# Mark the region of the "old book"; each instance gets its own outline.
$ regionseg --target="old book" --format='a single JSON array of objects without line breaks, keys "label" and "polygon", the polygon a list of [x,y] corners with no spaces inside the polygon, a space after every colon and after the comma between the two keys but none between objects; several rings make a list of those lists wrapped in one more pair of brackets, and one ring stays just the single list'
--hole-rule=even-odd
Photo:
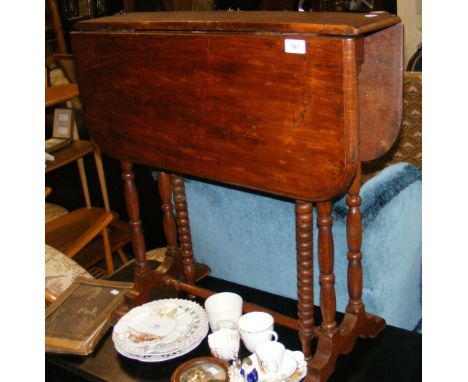
[{"label": "old book", "polygon": [[96,345],[111,325],[111,315],[122,302],[125,295],[132,287],[134,283],[91,279],[78,277],[74,282],[57,300],[47,307],[45,314],[45,348],[46,352],[75,354],[80,355],[87,355],[91,353]]}]

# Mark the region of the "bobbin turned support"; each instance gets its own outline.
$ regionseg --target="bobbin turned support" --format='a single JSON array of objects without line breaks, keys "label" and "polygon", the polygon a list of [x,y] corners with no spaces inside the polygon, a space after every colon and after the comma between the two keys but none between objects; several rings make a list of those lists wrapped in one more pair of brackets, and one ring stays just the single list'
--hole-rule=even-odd
[{"label": "bobbin turned support", "polygon": [[333,273],[334,257],[331,210],[332,206],[331,202],[317,202],[317,209],[318,213],[317,222],[319,228],[318,251],[320,270],[320,283],[321,291],[320,306],[322,314],[322,323],[315,331],[317,339],[317,347],[315,353],[308,361],[308,373],[304,381],[311,382],[326,381],[334,371],[336,361],[339,354],[348,354],[352,349],[358,337],[375,337],[385,326],[385,321],[381,318],[367,313],[361,299],[363,282],[362,277],[361,253],[362,231],[361,214],[360,209],[361,199],[359,195],[361,180],[361,168],[358,164],[356,175],[349,189],[346,201],[349,209],[347,217],[348,269],[347,276],[348,280],[349,300],[345,315],[338,327],[335,320],[336,302],[334,283],[335,277]]},{"label": "bobbin turned support", "polygon": [[[207,276],[211,271],[209,267],[203,264],[195,263],[193,257],[184,182],[182,177],[160,172],[158,178],[158,188],[162,203],[161,207],[163,214],[163,224],[167,245],[166,257],[156,270],[151,270],[146,258],[145,241],[140,218],[138,194],[134,180],[133,163],[126,161],[121,161],[122,177],[124,184],[124,195],[131,228],[132,247],[135,258],[134,288],[126,295],[126,306],[121,307],[116,314],[120,317],[133,307],[149,301],[151,294],[153,290],[165,285],[163,275],[169,275],[178,279],[184,279],[191,284]],[[175,209],[172,203],[174,199]]]}]

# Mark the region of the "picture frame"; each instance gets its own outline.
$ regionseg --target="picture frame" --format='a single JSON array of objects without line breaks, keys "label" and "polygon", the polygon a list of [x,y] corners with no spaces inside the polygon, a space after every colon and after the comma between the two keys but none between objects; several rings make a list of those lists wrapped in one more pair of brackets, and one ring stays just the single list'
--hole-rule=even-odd
[{"label": "picture frame", "polygon": [[52,137],[55,138],[68,139],[72,139],[74,122],[74,110],[70,108],[56,108],[54,111],[54,116]]}]

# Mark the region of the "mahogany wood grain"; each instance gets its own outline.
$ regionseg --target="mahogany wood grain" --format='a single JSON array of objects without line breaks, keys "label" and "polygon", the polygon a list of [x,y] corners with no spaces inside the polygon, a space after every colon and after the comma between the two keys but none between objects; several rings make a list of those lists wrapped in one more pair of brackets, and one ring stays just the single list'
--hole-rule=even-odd
[{"label": "mahogany wood grain", "polygon": [[118,31],[204,31],[237,32],[300,33],[341,36],[356,36],[376,31],[399,23],[400,19],[393,15],[387,14],[374,17],[367,17],[363,14],[358,13],[310,12],[277,12],[269,11],[227,12],[192,11],[188,12],[138,12],[83,21],[74,25],[75,30],[88,31],[111,30]]},{"label": "mahogany wood grain", "polygon": [[[333,371],[337,356],[350,352],[358,336],[375,336],[385,325],[385,321],[367,313],[361,301],[362,271],[360,261],[361,229],[359,206],[360,160],[379,156],[391,146],[401,108],[398,92],[402,69],[399,63],[402,50],[400,18],[390,15],[366,16],[362,14],[279,12],[159,12],[155,13],[134,13],[78,23],[72,39],[84,112],[93,138],[104,152],[121,160],[125,178],[127,206],[133,227],[138,259],[144,257],[144,247],[130,162],[152,166],[170,174],[180,249],[186,282],[180,281],[174,263],[166,263],[165,274],[157,270],[143,275],[136,273],[135,280],[143,290],[134,289],[133,303],[144,302],[149,290],[166,284],[204,298],[212,293],[193,285],[199,269],[194,264],[185,192],[181,174],[239,186],[295,199],[298,290],[298,321],[273,315],[279,320],[298,329],[303,350],[308,359],[307,381],[325,381]],[[331,201],[349,190],[348,203],[350,308],[338,327],[335,321],[335,303]],[[312,203],[317,203],[318,215],[322,322],[320,327],[314,326],[313,307],[313,270]],[[163,175],[160,186],[169,242],[174,244],[173,223],[169,221],[170,198],[167,177]],[[285,38],[304,40],[306,48],[305,54],[285,53]],[[374,126],[378,119],[383,126]]]},{"label": "mahogany wood grain", "polygon": [[362,227],[360,206],[362,201],[359,195],[361,180],[361,166],[359,166],[354,180],[348,191],[348,195],[346,199],[346,203],[348,207],[347,222],[348,261],[348,280],[349,302],[346,310],[355,314],[364,307],[361,299],[362,293],[363,283],[361,243],[362,243]]},{"label": "mahogany wood grain", "polygon": [[404,66],[403,57],[403,26],[399,24],[363,38],[359,45],[363,57],[358,80],[359,84],[360,125],[359,129],[360,135],[359,151],[361,160],[366,161],[375,159],[381,156],[391,148],[400,131],[403,111],[403,70]]},{"label": "mahogany wood grain", "polygon": [[[276,312],[270,309],[265,308],[262,306],[244,301],[242,310],[244,314],[245,313],[256,311],[260,311],[271,314],[274,318],[275,324],[282,326],[287,327],[294,330],[299,330],[299,325],[298,320],[292,318],[282,314]],[[175,289],[183,291],[195,296],[206,299],[217,292],[197,286],[174,278],[169,276],[163,276],[163,281],[164,285],[174,287]],[[316,328],[312,327],[312,331]]]},{"label": "mahogany wood grain", "polygon": [[132,240],[132,247],[136,262],[135,269],[135,288],[139,290],[143,289],[143,284],[146,277],[149,272],[149,268],[146,258],[145,244],[139,212],[139,203],[137,190],[134,182],[133,163],[121,160],[122,178],[124,182],[124,193],[127,211],[129,216]]},{"label": "mahogany wood grain", "polygon": [[334,285],[335,281],[335,276],[333,272],[334,264],[334,247],[332,231],[332,218],[331,214],[332,208],[332,204],[329,200],[328,202],[321,202],[317,203],[317,207],[318,215],[317,219],[318,231],[318,253],[320,272],[320,304],[322,315],[321,329],[327,333],[332,334],[336,328],[335,316],[336,308],[336,298]]},{"label": "mahogany wood grain", "polygon": [[305,200],[326,200],[337,196],[353,177],[357,155],[357,126],[348,126],[345,116],[347,112],[343,89],[343,44],[342,40],[301,36],[307,41],[308,55],[284,54],[284,37],[266,35],[246,36],[242,35],[170,34],[148,32],[139,34],[87,33],[74,35],[74,47],[81,52],[76,57],[77,71],[82,93],[81,97],[90,132],[101,149],[112,156],[160,168],[164,170],[242,186]]},{"label": "mahogany wood grain", "polygon": [[176,222],[174,216],[174,208],[172,202],[172,189],[170,181],[170,175],[164,172],[158,172],[158,188],[162,203],[161,207],[163,214],[163,225],[166,241],[167,239],[167,248],[166,255],[174,258],[176,257],[178,248],[177,243],[177,229]]},{"label": "mahogany wood grain", "polygon": [[311,354],[311,350],[312,340],[314,336],[314,314],[313,257],[313,232],[312,225],[313,215],[312,202],[296,201],[295,207],[296,223],[297,277],[298,305],[298,317],[299,335],[303,351],[307,359]]},{"label": "mahogany wood grain", "polygon": [[193,256],[191,237],[185,190],[184,179],[180,176],[172,174],[170,177],[171,181],[176,217],[178,240],[182,257],[183,269],[185,277],[188,282],[193,284],[195,281],[195,264]]}]

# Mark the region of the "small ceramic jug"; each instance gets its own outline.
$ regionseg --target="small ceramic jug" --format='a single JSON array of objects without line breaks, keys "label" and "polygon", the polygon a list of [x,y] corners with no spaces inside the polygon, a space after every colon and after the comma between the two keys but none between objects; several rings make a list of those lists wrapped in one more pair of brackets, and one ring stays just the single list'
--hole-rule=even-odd
[{"label": "small ceramic jug", "polygon": [[215,357],[228,361],[237,358],[240,345],[240,337],[238,332],[236,328],[236,324],[232,321],[228,320],[223,320],[218,323],[218,330],[208,336],[208,342],[211,352]]}]

